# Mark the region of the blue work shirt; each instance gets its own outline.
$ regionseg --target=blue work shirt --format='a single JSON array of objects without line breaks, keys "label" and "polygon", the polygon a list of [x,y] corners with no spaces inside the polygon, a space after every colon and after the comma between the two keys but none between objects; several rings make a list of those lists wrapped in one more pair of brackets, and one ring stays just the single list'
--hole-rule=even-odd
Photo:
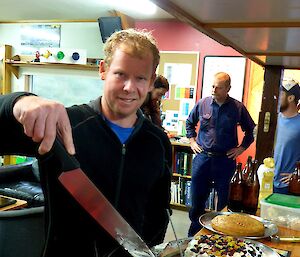
[{"label": "blue work shirt", "polygon": [[[242,130],[244,131],[244,137],[241,144],[245,149],[249,147],[252,142],[254,141],[253,132],[255,124],[245,106],[240,102],[228,96],[227,100],[220,106],[215,102],[211,96],[202,99],[197,102],[186,121],[187,138],[197,137],[196,141],[205,151],[218,152],[223,153],[238,146],[237,126],[240,125]],[[201,124],[197,135],[196,131],[196,127],[199,121]]]}]

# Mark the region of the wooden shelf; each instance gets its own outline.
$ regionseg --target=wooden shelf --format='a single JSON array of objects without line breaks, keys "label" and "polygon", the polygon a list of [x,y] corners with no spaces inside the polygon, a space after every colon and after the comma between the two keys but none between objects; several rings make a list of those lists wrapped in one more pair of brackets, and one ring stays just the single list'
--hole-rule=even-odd
[{"label": "wooden shelf", "polygon": [[99,67],[98,65],[94,64],[87,64],[85,65],[81,64],[77,64],[57,63],[52,63],[34,62],[14,61],[5,61],[6,64],[11,67],[11,71],[18,79],[19,77],[19,68],[22,67],[41,68],[56,69],[60,69],[85,70],[98,71]]},{"label": "wooden shelf", "polygon": [[175,146],[179,146],[186,147],[190,148],[190,144],[188,143],[184,143],[173,140],[170,140],[171,144],[171,145]]},{"label": "wooden shelf", "polygon": [[170,203],[171,208],[179,210],[187,211],[191,208],[190,207],[185,205],[174,203]]},{"label": "wooden shelf", "polygon": [[174,176],[172,177],[180,177],[184,178],[191,179],[191,176],[189,175],[183,175],[176,173],[171,174]]}]

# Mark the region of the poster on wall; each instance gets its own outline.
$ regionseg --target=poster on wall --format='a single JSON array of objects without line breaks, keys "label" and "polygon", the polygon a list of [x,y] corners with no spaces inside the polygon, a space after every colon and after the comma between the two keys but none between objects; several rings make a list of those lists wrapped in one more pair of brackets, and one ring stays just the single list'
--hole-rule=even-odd
[{"label": "poster on wall", "polygon": [[229,92],[229,95],[237,100],[242,101],[243,97],[244,81],[245,75],[246,59],[245,57],[231,56],[206,56],[204,59],[203,75],[202,88],[202,93],[201,98],[205,97],[210,96],[214,78],[214,74],[218,72],[225,72],[229,74],[231,78],[231,88]]},{"label": "poster on wall", "polygon": [[168,131],[177,131],[178,129],[178,122],[179,122],[178,118],[179,114],[178,111],[168,110],[165,113],[165,118],[163,122],[163,127]]},{"label": "poster on wall", "polygon": [[175,88],[175,100],[179,100],[186,99],[195,100],[196,90],[195,86],[188,86],[176,85]]},{"label": "poster on wall", "polygon": [[165,63],[164,66],[164,72],[163,76],[167,79],[170,85],[174,85],[187,84],[191,81],[192,71],[192,64],[184,63]]},{"label": "poster on wall", "polygon": [[195,101],[192,99],[182,99],[181,101],[180,99],[179,116],[179,120],[185,121],[188,117],[189,114],[193,108],[195,104]]},{"label": "poster on wall", "polygon": [[22,54],[29,55],[35,54],[35,52],[41,48],[55,47],[59,48],[60,46],[61,32],[61,25],[54,24],[50,25],[46,24],[41,24],[43,25],[25,25],[21,26],[20,36],[20,40],[21,44]]}]

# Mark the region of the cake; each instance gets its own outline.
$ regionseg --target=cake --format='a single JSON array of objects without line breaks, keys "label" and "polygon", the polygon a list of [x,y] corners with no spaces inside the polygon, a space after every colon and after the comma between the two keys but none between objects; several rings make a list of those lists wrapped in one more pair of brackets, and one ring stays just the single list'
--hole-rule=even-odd
[{"label": "cake", "polygon": [[227,235],[238,236],[244,236],[242,237],[251,236],[263,236],[265,232],[264,224],[256,219],[251,217],[251,216],[244,214],[232,213],[234,214],[223,215],[219,215],[213,218],[211,222],[211,226],[217,231],[221,232]]},{"label": "cake", "polygon": [[194,239],[190,241],[184,253],[184,257],[267,257],[257,245],[255,245],[248,240],[236,239],[230,236],[212,235],[201,235],[203,236],[198,236]]}]

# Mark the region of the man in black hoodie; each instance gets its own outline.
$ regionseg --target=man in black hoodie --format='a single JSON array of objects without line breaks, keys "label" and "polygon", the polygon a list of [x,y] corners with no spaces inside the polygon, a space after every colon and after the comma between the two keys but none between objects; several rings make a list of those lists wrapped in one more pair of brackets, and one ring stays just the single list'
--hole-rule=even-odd
[{"label": "man in black hoodie", "polygon": [[66,190],[57,179],[60,174],[60,163],[50,151],[56,136],[59,136],[68,152],[75,155],[85,173],[102,192],[127,221],[146,242],[150,246],[162,243],[168,223],[167,209],[169,208],[170,190],[171,145],[165,133],[145,119],[139,109],[153,85],[156,68],[159,62],[159,53],[154,38],[148,33],[131,29],[113,33],[104,46],[105,58],[100,64],[99,71],[101,79],[105,81],[103,96],[87,104],[65,108],[62,104],[37,97],[28,93],[14,93],[0,97],[0,154],[22,154],[39,158],[41,181],[46,201],[46,218],[47,232],[43,257],[66,256],[78,257],[115,256],[129,256],[107,232],[103,230]]}]

